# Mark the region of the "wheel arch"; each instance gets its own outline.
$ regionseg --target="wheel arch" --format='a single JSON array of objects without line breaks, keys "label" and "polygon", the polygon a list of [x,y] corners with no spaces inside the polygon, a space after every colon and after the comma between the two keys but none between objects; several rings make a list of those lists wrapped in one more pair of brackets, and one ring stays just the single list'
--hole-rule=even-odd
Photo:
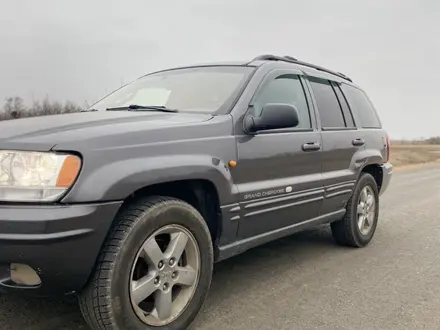
[{"label": "wheel arch", "polygon": [[216,186],[212,181],[205,179],[187,179],[183,180],[168,181],[150,185],[140,188],[129,195],[125,198],[119,212],[122,213],[127,207],[141,198],[152,196],[172,197],[183,201],[191,205],[202,215],[206,222],[210,231],[214,246],[221,234],[221,214],[219,193]]},{"label": "wheel arch", "polygon": [[361,170],[360,174],[364,173],[368,173],[373,176],[376,182],[379,192],[380,192],[382,186],[383,180],[383,170],[380,164],[376,163],[372,163],[372,164],[365,165]]}]

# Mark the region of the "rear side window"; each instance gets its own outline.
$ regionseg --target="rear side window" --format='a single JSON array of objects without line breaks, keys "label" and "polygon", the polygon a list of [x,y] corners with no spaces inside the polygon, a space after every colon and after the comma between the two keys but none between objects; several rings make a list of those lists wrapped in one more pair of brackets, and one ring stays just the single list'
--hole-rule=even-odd
[{"label": "rear side window", "polygon": [[344,96],[338,84],[332,81],[332,85],[334,89],[338,99],[344,116],[345,122],[347,127],[351,128],[355,128],[354,120],[351,112],[345,97]]},{"label": "rear side window", "polygon": [[382,128],[378,117],[372,104],[364,92],[359,89],[349,85],[344,84],[343,83],[341,87],[351,109],[356,115],[360,122],[360,126],[363,128]]},{"label": "rear side window", "polygon": [[316,101],[321,121],[321,126],[324,128],[342,128],[346,127],[343,114],[340,105],[330,81],[312,77],[309,77],[310,84]]}]

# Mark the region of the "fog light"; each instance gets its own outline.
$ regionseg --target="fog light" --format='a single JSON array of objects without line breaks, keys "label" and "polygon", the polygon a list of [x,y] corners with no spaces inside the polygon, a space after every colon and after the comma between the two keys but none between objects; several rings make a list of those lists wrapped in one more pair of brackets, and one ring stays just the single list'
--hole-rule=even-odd
[{"label": "fog light", "polygon": [[10,268],[11,280],[15,283],[20,285],[35,286],[41,284],[41,280],[39,276],[35,270],[31,267],[27,265],[23,264],[12,263],[11,265],[10,263]]}]

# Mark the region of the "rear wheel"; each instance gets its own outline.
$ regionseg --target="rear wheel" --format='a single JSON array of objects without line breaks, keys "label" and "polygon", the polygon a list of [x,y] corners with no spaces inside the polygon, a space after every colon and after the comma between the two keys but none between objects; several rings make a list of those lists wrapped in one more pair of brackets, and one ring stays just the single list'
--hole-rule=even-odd
[{"label": "rear wheel", "polygon": [[379,195],[377,185],[375,180],[369,173],[362,173],[358,181],[353,195],[347,205],[347,211],[343,219],[331,224],[332,233],[335,240],[338,244],[356,247],[364,247],[372,240],[377,226],[379,211]]},{"label": "rear wheel", "polygon": [[179,200],[168,198],[153,197],[141,201],[127,208],[121,215],[106,242],[98,261],[94,276],[80,295],[80,306],[86,320],[93,329],[154,329],[163,330],[185,329],[192,323],[204,303],[210,286],[213,263],[213,252],[210,234],[203,217],[191,206]]}]

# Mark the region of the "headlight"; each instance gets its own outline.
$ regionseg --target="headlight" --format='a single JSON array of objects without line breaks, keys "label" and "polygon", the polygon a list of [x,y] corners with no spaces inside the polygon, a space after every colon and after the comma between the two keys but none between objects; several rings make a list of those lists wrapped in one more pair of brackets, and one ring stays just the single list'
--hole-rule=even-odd
[{"label": "headlight", "polygon": [[29,202],[48,202],[56,200],[60,197],[71,187],[78,175],[81,167],[81,161],[79,157],[72,155],[63,155],[51,153],[11,151],[0,151],[0,201]]}]

